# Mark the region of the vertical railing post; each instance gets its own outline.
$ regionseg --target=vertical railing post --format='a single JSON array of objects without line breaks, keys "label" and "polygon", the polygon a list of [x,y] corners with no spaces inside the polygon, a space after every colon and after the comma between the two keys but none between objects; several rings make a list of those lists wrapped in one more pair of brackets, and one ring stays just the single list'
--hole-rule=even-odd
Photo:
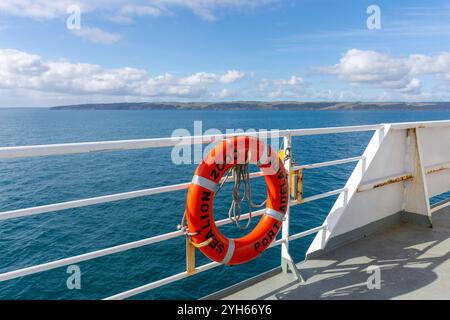
[{"label": "vertical railing post", "polygon": [[190,275],[195,273],[196,262],[195,261],[195,247],[191,242],[187,236],[186,239],[186,272]]},{"label": "vertical railing post", "polygon": [[[288,272],[289,266],[288,262],[290,261],[289,246],[289,237],[290,215],[290,197],[288,196],[287,207],[286,213],[285,215],[285,219],[282,224],[282,238],[283,242],[281,246],[281,267],[283,272],[286,273]],[[288,177],[288,184],[290,179],[289,180],[290,171],[292,164],[292,160],[291,141],[292,143],[291,135],[287,135],[283,137],[283,150],[284,156],[286,160],[284,163],[285,169],[287,173]],[[289,189],[289,185],[287,191]],[[288,192],[289,196],[289,191]]]}]

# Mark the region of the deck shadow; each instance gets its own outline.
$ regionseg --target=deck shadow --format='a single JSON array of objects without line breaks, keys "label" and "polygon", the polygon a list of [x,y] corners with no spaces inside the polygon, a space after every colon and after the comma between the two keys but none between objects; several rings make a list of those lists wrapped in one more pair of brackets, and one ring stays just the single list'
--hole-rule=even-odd
[{"label": "deck shadow", "polygon": [[[406,299],[450,299],[450,280],[448,276],[450,272],[450,207],[433,216],[434,228],[419,227],[403,222],[387,229],[324,254],[317,258],[298,264],[303,276],[307,279],[303,285],[296,281],[290,282],[282,286],[274,286],[274,290],[267,291],[256,299],[391,299],[395,298]],[[373,274],[366,271],[371,266],[378,266],[380,270],[380,289],[369,289],[367,283],[369,277]],[[272,281],[277,277],[265,281]],[[287,275],[278,275],[282,277]]]}]

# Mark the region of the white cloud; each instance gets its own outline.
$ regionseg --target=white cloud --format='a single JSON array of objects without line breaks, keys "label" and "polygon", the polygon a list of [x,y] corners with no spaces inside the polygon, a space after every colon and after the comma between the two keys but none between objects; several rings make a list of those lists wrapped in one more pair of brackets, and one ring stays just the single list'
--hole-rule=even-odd
[{"label": "white cloud", "polygon": [[211,84],[219,82],[223,84],[230,84],[240,80],[245,77],[245,73],[237,70],[231,70],[221,75],[218,75],[214,73],[199,72],[187,77],[180,79],[180,84],[187,85],[200,85]]},{"label": "white cloud", "polygon": [[189,10],[198,16],[206,20],[216,20],[216,12],[226,9],[239,10],[249,10],[268,5],[279,1],[277,0],[175,0],[117,0],[113,1],[101,0],[95,1],[87,0],[3,0],[0,3],[0,13],[38,19],[51,19],[59,17],[65,17],[67,7],[75,4],[80,6],[82,13],[97,11],[98,12],[112,14],[111,19],[120,22],[130,22],[134,16],[157,16],[164,13],[170,13],[171,9],[182,8]]},{"label": "white cloud", "polygon": [[231,70],[219,77],[221,83],[227,84],[235,82],[244,78],[247,75],[243,72],[241,72],[237,70]]},{"label": "white cloud", "polygon": [[198,100],[251,99],[322,101],[327,100],[341,101],[346,100],[444,100],[449,98],[450,80],[450,53],[442,53],[434,56],[424,55],[413,55],[398,58],[384,53],[352,49],[344,54],[338,64],[320,69],[325,73],[338,75],[336,79],[323,78],[306,80],[298,75],[276,79],[260,79],[255,75],[237,70],[232,70],[221,72],[197,72],[181,76],[168,73],[152,75],[145,70],[128,67],[118,68],[108,68],[95,64],[71,62],[63,60],[46,60],[37,55],[13,49],[0,49],[0,105],[6,106],[11,101],[22,101],[22,105],[34,104],[38,101],[45,101],[40,105],[48,105],[89,102],[137,101],[160,100]]},{"label": "white cloud", "polygon": [[202,98],[227,96],[229,92],[223,86],[239,81],[243,73],[234,70],[219,74],[200,72],[184,77],[176,77],[170,74],[165,74],[152,77],[144,70],[127,67],[114,69],[108,69],[98,65],[82,63],[74,63],[66,61],[46,61],[39,56],[12,49],[0,49],[0,89],[7,90],[30,90],[45,93],[58,93],[62,95],[98,95],[122,97],[147,98],[159,98],[163,99],[176,98]]},{"label": "white cloud", "polygon": [[84,13],[92,11],[95,7],[90,3],[93,1],[82,0],[78,1],[68,0],[60,0],[56,1],[52,0],[2,0],[0,3],[0,13],[23,17],[28,17],[36,19],[52,19],[60,17],[67,16],[67,8],[76,3]]},{"label": "white cloud", "polygon": [[410,67],[405,59],[399,59],[393,58],[386,54],[373,51],[364,51],[356,49],[351,49],[345,53],[338,64],[329,70],[338,74],[340,78],[351,83],[360,84],[375,84],[383,87],[398,88],[400,89],[406,86],[410,80]]},{"label": "white cloud", "polygon": [[95,27],[89,27],[83,26],[79,29],[74,29],[70,30],[73,34],[88,41],[95,43],[104,44],[114,44],[118,42],[122,39],[122,35],[114,33],[107,32]]},{"label": "white cloud", "polygon": [[434,56],[422,55],[411,55],[407,57],[397,58],[387,54],[374,51],[367,51],[355,49],[351,49],[344,54],[339,63],[331,67],[320,68],[322,73],[338,74],[339,78],[352,84],[363,85],[395,91],[411,95],[419,95],[422,91],[422,81],[418,78],[425,75],[431,75],[442,81],[446,81],[450,80],[450,53],[442,53]]},{"label": "white cloud", "polygon": [[412,78],[406,86],[400,89],[401,92],[408,94],[420,94],[421,92],[422,84],[420,80],[416,78]]},{"label": "white cloud", "polygon": [[275,80],[275,84],[282,86],[301,87],[304,85],[304,81],[301,77],[295,76],[290,77],[292,78],[287,79]]},{"label": "white cloud", "polygon": [[204,85],[211,84],[217,82],[217,75],[213,73],[202,72],[198,72],[190,76],[180,79],[180,84],[185,85],[190,85],[194,86],[199,85]]},{"label": "white cloud", "polygon": [[216,11],[221,11],[225,9],[243,9],[248,10],[253,9],[277,2],[277,0],[223,0],[219,1],[215,0],[171,0],[159,1],[155,0],[149,2],[164,3],[165,8],[169,8],[173,6],[184,7],[189,9],[195,14],[206,20],[211,21],[216,20]]},{"label": "white cloud", "polygon": [[119,42],[122,37],[120,34],[108,32],[96,27],[88,27],[83,25],[85,15],[92,14],[96,14],[96,17],[101,17],[117,23],[132,23],[136,17],[154,17],[164,15],[172,15],[175,9],[179,8],[189,10],[198,16],[205,20],[211,21],[216,19],[216,12],[222,12],[226,9],[233,10],[249,10],[270,4],[279,0],[222,0],[218,1],[214,0],[116,0],[112,1],[104,0],[56,0],[0,0],[0,15],[7,15],[30,18],[38,20],[63,19],[69,18],[72,13],[68,9],[74,6],[79,6],[81,15],[81,29],[71,30],[73,34],[94,43],[109,44],[113,44]]},{"label": "white cloud", "polygon": [[229,98],[233,96],[233,92],[228,89],[223,89],[218,92],[212,94],[213,98],[220,99],[222,100],[225,99]]},{"label": "white cloud", "polygon": [[133,23],[133,17],[153,16],[154,17],[159,16],[167,12],[165,9],[157,6],[143,5],[136,5],[130,4],[124,6],[119,10],[117,14],[113,16],[110,20],[119,23]]},{"label": "white cloud", "polygon": [[300,98],[305,97],[305,83],[302,77],[292,75],[290,79],[280,79],[274,80],[262,79],[259,83],[258,90],[260,94],[266,98],[273,99],[287,98],[296,99]]},{"label": "white cloud", "polygon": [[438,75],[445,80],[450,80],[450,52],[444,52],[440,54],[435,56],[420,55],[416,54],[410,56],[407,63],[411,69],[411,73],[416,75],[427,74],[434,75]]}]

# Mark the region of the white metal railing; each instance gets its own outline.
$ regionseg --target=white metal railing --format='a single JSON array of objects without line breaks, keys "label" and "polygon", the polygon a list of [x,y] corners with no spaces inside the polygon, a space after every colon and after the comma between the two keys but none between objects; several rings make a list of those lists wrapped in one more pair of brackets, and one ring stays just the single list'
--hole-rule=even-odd
[{"label": "white metal railing", "polygon": [[[190,184],[189,182],[185,183],[146,189],[97,197],[71,201],[58,203],[49,205],[38,206],[29,208],[7,211],[0,213],[0,221],[15,218],[33,215],[64,210],[111,202],[135,198],[159,194],[164,193],[184,190],[188,188]],[[258,177],[263,176],[262,172],[255,172],[250,174],[251,179]]]},{"label": "white metal railing", "polygon": [[[0,148],[0,159],[26,158],[94,152],[168,147],[183,144],[187,145],[209,143],[231,136],[251,135],[258,136],[259,134],[242,133],[242,134],[199,136],[175,138],[150,139],[96,142],[10,147]],[[9,211],[0,212],[0,220],[3,220],[81,207],[110,202],[188,189],[189,183],[178,184],[97,197]],[[49,270],[60,267],[160,242],[182,236],[181,230],[160,235],[75,256],[11,271],[0,274],[0,281],[4,281]],[[386,125],[379,124],[373,125],[287,130],[272,132],[270,136],[283,138],[290,143],[284,145],[291,145],[291,138],[295,136],[301,136],[344,133],[383,130]],[[222,264],[213,262],[195,268],[193,273],[183,272],[112,296],[105,299],[124,299],[211,269]],[[294,170],[319,168],[357,161],[365,161],[364,157],[355,157],[288,168],[289,173]],[[273,242],[270,247],[288,244],[289,240],[295,240],[312,234],[327,228],[326,224],[292,235],[287,235]],[[343,188],[304,198],[301,203],[303,203],[348,192],[347,188]],[[217,222],[218,227],[230,223],[228,218]],[[251,174],[252,178],[264,176],[260,171]],[[263,214],[264,210],[253,212],[253,216],[259,216]],[[249,213],[240,217],[244,219],[249,219]],[[300,203],[291,201],[288,206],[296,205]],[[423,125],[421,122],[410,125]],[[405,124],[398,124],[400,129]],[[434,125],[441,125],[437,121]]]},{"label": "white metal railing", "polygon": [[[183,137],[160,138],[131,140],[91,142],[79,143],[57,144],[28,146],[8,147],[4,147],[0,148],[0,159],[17,158],[25,158],[43,156],[64,155],[71,154],[108,151],[130,150],[178,146],[210,143],[225,138],[235,136],[260,136],[262,133],[256,132],[252,133],[225,134]],[[284,130],[278,130],[270,133],[272,138],[290,136],[301,136],[340,133],[352,132],[371,131],[382,128],[384,126],[379,124],[377,125],[371,125],[306,129]]]},{"label": "white metal railing", "polygon": [[341,159],[330,161],[312,164],[301,165],[292,167],[292,170],[296,170],[313,169],[319,168],[336,165],[344,164],[354,162],[361,160],[364,160],[365,158],[364,156],[360,156],[358,157],[354,157]]},{"label": "white metal railing", "polygon": [[[0,274],[0,281],[4,281],[53,269],[64,266],[81,262],[108,255],[121,252],[140,247],[161,242],[183,236],[184,235],[182,231],[176,231],[167,233],[160,235],[112,247],[95,251],[88,253],[75,256],[46,263],[12,271]],[[228,219],[224,219],[216,222],[217,226],[224,226],[232,222]],[[252,217],[257,217],[263,214],[264,209],[252,212]],[[248,213],[241,216],[244,220],[250,218]]]},{"label": "white metal railing", "polygon": [[433,213],[448,207],[450,206],[450,199],[446,199],[446,200],[440,202],[431,207],[431,213]]},{"label": "white metal railing", "polygon": [[338,195],[344,192],[348,192],[348,189],[346,188],[340,188],[342,189],[338,189],[330,191],[316,195],[304,198],[299,202],[295,201],[291,201],[290,205],[292,206],[297,205],[301,203],[305,203],[321,199],[329,197],[334,195]]}]

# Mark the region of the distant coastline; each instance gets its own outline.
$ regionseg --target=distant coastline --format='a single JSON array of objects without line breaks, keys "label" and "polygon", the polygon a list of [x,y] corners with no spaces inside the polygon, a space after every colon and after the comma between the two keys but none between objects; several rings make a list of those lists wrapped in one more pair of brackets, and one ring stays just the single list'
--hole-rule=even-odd
[{"label": "distant coastline", "polygon": [[234,102],[159,102],[113,103],[89,104],[70,105],[51,107],[50,110],[422,110],[426,111],[431,110],[450,110],[450,102],[297,102],[293,101],[279,102],[247,101],[238,101]]}]

